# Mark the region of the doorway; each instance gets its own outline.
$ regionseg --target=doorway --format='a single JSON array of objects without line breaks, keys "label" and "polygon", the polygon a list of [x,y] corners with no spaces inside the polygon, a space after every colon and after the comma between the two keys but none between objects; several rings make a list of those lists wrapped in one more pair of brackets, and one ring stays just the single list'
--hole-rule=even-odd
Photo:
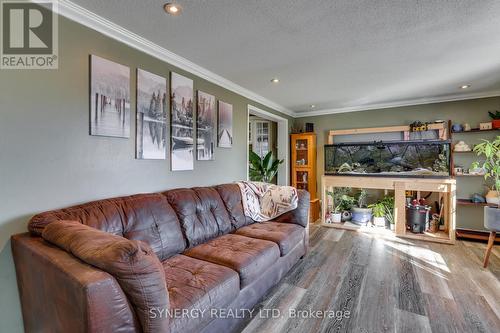
[{"label": "doorway", "polygon": [[247,181],[249,178],[248,174],[249,152],[250,148],[260,156],[265,156],[269,151],[273,151],[274,158],[283,159],[285,162],[279,167],[276,179],[278,185],[289,185],[289,167],[288,126],[288,119],[260,109],[248,104],[247,123],[247,136],[248,140],[247,159]]}]

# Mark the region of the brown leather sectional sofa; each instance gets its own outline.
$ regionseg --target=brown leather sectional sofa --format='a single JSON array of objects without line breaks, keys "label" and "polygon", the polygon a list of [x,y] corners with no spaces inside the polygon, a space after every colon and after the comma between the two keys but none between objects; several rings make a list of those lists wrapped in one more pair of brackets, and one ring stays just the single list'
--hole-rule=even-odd
[{"label": "brown leather sectional sofa", "polygon": [[240,190],[236,183],[211,187],[171,190],[163,193],[145,194],[102,200],[36,215],[29,222],[29,233],[12,236],[12,247],[22,305],[25,331],[32,332],[232,332],[240,330],[248,317],[247,309],[252,309],[271,287],[275,285],[306,252],[308,245],[308,229],[309,193],[299,190],[299,207],[269,222],[256,223],[244,215]]}]

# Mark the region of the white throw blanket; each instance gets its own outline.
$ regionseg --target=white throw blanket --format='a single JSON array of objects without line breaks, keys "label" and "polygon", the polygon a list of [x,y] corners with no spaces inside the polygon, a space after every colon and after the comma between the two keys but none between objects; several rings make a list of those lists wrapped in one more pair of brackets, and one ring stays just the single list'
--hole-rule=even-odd
[{"label": "white throw blanket", "polygon": [[242,194],[244,211],[245,215],[257,222],[262,222],[271,220],[285,213],[297,208],[298,202],[298,194],[296,188],[289,186],[281,186],[260,182],[250,182],[244,181],[238,183]]}]

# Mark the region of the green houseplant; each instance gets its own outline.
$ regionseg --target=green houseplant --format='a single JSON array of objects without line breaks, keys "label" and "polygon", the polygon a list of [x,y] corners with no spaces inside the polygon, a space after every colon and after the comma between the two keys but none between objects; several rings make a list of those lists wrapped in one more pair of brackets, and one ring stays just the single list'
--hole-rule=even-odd
[{"label": "green houseplant", "polygon": [[496,209],[500,208],[499,196],[500,188],[500,136],[497,136],[494,140],[490,141],[486,140],[482,140],[482,142],[474,147],[474,151],[479,157],[483,157],[485,161],[477,161],[472,164],[472,168],[482,168],[485,172],[484,177],[486,181],[491,183],[490,192],[486,196],[488,200],[488,203],[495,203],[498,207]]},{"label": "green houseplant", "polygon": [[[489,194],[495,195],[496,200],[492,200],[497,206],[484,206],[484,225],[486,229],[492,230],[490,236],[490,241],[492,234],[494,240],[494,230],[498,230],[500,227],[500,204],[499,200],[500,182],[500,136],[497,136],[494,140],[490,141],[486,140],[482,140],[482,142],[474,147],[474,152],[479,156],[484,158],[484,161],[473,163],[474,167],[481,166],[485,171],[484,180],[491,182],[491,189],[487,196],[488,202],[492,202],[491,198]],[[485,266],[487,262],[485,259]]]},{"label": "green houseplant", "polygon": [[492,111],[487,112],[492,119],[492,127],[496,129],[500,128],[500,111],[496,110],[494,112]]},{"label": "green houseplant", "polygon": [[385,222],[386,224],[385,217],[385,206],[384,204],[381,200],[377,202],[368,206],[368,208],[371,208],[373,212],[373,222],[375,226],[385,227]]},{"label": "green houseplant", "polygon": [[277,173],[279,165],[283,163],[285,160],[274,159],[271,151],[269,152],[262,158],[259,155],[252,151],[249,151],[249,163],[250,161],[249,170],[249,177],[251,181],[260,181],[270,183]]},{"label": "green houseplant", "polygon": [[381,201],[384,207],[384,215],[386,222],[386,228],[391,228],[389,229],[394,230],[394,197],[392,196],[385,196]]},{"label": "green houseplant", "polygon": [[348,220],[350,217],[350,210],[352,206],[353,206],[355,202],[355,198],[349,195],[351,190],[350,188],[335,188],[334,190],[326,193],[333,199],[333,205],[331,214],[332,214],[332,223],[338,223],[342,221]]}]

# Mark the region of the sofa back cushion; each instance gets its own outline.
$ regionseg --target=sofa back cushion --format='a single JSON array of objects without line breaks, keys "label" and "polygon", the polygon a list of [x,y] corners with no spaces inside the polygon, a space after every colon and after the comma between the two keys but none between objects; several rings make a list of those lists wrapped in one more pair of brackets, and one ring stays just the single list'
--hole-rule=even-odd
[{"label": "sofa back cushion", "polygon": [[149,245],[160,259],[164,260],[175,254],[183,252],[186,247],[186,243],[176,214],[164,196],[160,194],[140,194],[131,196],[101,200],[67,208],[38,214],[31,219],[28,228],[33,234],[40,235],[48,224],[60,220],[73,220],[102,231],[121,236],[133,240],[141,240]]},{"label": "sofa back cushion", "polygon": [[242,196],[240,188],[237,184],[233,183],[234,184],[225,184],[219,185],[215,187],[222,199],[229,214],[233,230],[238,229],[244,226],[254,223],[252,219],[244,214],[244,210],[242,200]]},{"label": "sofa back cushion", "polygon": [[209,187],[199,187],[190,189],[177,189],[164,192],[164,194],[177,214],[189,247],[193,247],[221,235],[231,232],[231,224],[229,216],[225,206],[221,198],[215,188]]},{"label": "sofa back cushion", "polygon": [[157,257],[149,246],[143,242],[135,240],[129,240],[123,237],[107,233],[82,224],[78,221],[66,221],[63,220],[48,224],[41,235],[45,240],[65,250],[86,263],[99,268],[114,276],[132,304],[141,324],[143,332],[169,332],[169,316],[151,316],[151,312],[169,310],[169,299],[163,267]]}]

